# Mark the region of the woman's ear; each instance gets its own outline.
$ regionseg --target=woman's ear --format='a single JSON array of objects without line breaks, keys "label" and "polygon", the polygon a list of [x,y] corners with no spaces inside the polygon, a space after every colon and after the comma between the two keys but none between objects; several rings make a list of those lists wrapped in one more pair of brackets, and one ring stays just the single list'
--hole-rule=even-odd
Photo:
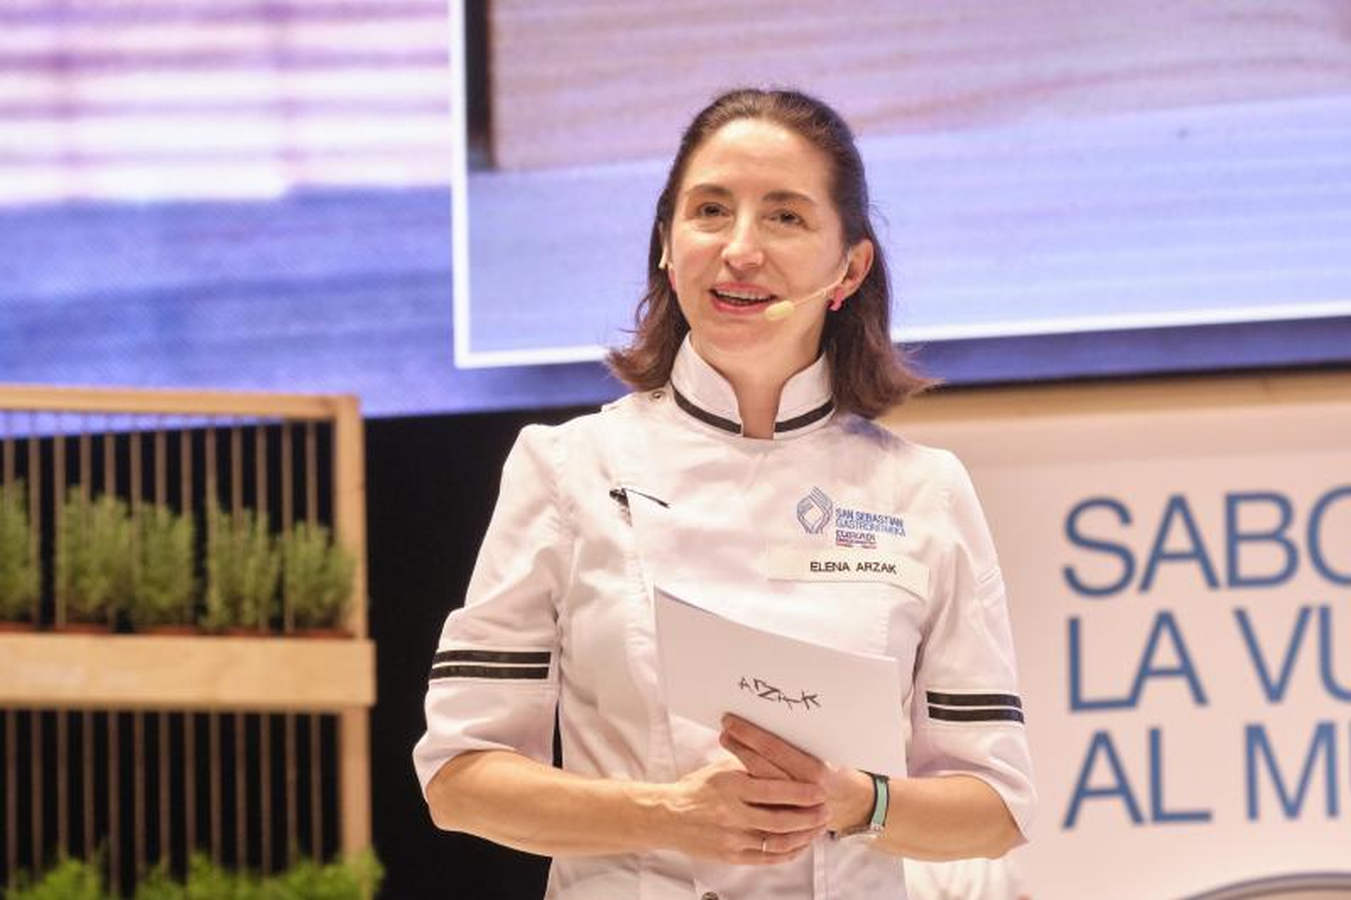
[{"label": "woman's ear", "polygon": [[668,282],[674,292],[676,285],[674,271],[670,260],[669,243],[665,229],[659,222],[657,226],[658,231],[658,235],[661,245],[661,255],[658,264],[658,269],[666,271]]},{"label": "woman's ear", "polygon": [[848,251],[848,263],[843,293],[840,301],[857,291],[871,269],[875,256],[875,248],[871,240],[864,238],[853,245]]},{"label": "woman's ear", "polygon": [[661,253],[658,265],[658,269],[668,269],[670,265],[669,246],[669,241],[664,226],[658,221],[657,226],[658,237],[661,247]]}]

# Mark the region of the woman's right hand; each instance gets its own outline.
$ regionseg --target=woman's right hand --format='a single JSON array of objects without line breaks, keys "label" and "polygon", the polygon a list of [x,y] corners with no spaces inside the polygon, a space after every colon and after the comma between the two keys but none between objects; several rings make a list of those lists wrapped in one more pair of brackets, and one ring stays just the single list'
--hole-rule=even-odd
[{"label": "woman's right hand", "polygon": [[665,845],[690,856],[743,865],[772,865],[794,859],[826,829],[829,816],[824,792],[818,785],[786,779],[753,777],[734,759],[707,765],[668,785],[663,797]]}]

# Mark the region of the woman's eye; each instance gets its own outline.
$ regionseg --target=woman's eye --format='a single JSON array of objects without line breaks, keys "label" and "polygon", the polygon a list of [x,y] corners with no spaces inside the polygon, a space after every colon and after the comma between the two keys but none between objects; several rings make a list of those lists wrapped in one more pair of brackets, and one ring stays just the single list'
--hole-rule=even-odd
[{"label": "woman's eye", "polygon": [[724,211],[723,207],[719,204],[709,202],[700,204],[695,208],[696,216],[704,218],[721,215]]},{"label": "woman's eye", "polygon": [[804,223],[802,217],[796,213],[789,210],[781,210],[774,213],[771,218],[778,224],[791,225],[799,225]]}]

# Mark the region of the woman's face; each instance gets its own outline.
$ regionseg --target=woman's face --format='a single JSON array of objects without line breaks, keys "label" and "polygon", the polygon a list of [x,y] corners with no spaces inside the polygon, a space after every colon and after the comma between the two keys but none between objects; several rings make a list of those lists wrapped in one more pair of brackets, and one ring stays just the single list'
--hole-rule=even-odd
[{"label": "woman's face", "polygon": [[[669,275],[699,351],[713,364],[754,358],[758,370],[792,373],[812,363],[818,353],[828,304],[846,266],[842,224],[830,197],[830,166],[828,156],[794,132],[767,120],[746,118],[732,121],[713,134],[691,155],[675,201],[669,244]],[[848,274],[841,285],[847,295],[855,289],[871,263],[872,246],[864,240],[850,252]],[[801,301],[788,317],[770,321],[764,309],[783,299]]]}]

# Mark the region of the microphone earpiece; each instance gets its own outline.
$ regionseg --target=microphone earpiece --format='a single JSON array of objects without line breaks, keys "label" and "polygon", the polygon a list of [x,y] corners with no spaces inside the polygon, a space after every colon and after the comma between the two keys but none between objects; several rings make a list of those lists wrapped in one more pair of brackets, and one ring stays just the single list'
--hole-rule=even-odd
[{"label": "microphone earpiece", "polygon": [[791,315],[795,310],[795,304],[790,300],[786,300],[777,301],[767,306],[763,312],[763,316],[770,321],[778,321],[786,318]]}]

